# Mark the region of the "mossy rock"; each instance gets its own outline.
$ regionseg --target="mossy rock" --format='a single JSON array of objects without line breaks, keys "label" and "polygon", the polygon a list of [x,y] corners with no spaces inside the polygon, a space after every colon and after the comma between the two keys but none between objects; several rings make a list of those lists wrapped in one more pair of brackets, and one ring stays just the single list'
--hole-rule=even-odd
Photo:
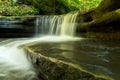
[{"label": "mossy rock", "polygon": [[[58,57],[50,56],[50,54],[47,54],[43,55],[45,54],[40,52],[43,52],[40,50],[43,50],[39,48],[40,44],[36,43],[38,44],[31,43],[33,44],[24,45],[25,48],[24,48],[26,52],[28,57],[32,62],[34,65],[34,66],[36,69],[38,76],[39,79],[46,80],[111,80],[113,79],[108,76],[109,75],[105,75],[101,74],[103,75],[93,73],[89,71],[85,68],[85,65],[84,68],[77,64],[69,61],[69,60],[64,59],[60,58],[60,56]],[[97,71],[99,69],[95,69],[95,67],[93,68],[92,66],[91,69],[93,69]],[[58,49],[57,51],[59,52]]]}]

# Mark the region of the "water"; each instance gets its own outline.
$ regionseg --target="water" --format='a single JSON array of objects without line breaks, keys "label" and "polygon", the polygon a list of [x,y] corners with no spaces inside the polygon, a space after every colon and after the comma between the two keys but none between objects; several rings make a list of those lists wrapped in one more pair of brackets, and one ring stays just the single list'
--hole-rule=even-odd
[{"label": "water", "polygon": [[0,46],[1,44],[0,49],[0,80],[33,80],[37,79],[37,76],[36,71],[33,66],[32,64],[27,58],[26,54],[22,48],[18,46],[22,45],[37,41],[44,42],[55,42],[68,41],[72,41],[79,40],[79,38],[65,37],[49,36],[45,36],[47,37],[36,38],[26,39],[28,38],[24,39],[10,39],[0,42]]},{"label": "water", "polygon": [[[72,41],[80,39],[78,38],[74,38],[72,37],[75,31],[75,25],[74,25],[77,14],[67,14],[69,15],[53,16],[40,16],[40,17],[36,19],[36,35],[38,36],[43,35],[46,37],[42,37],[27,39],[12,39],[4,40],[0,42],[0,80],[35,80],[37,79],[37,75],[34,68],[32,64],[27,58],[26,54],[22,48],[18,46],[25,44],[27,44],[31,42],[37,41],[46,42],[51,41],[49,42],[62,41],[67,41],[71,40]],[[51,35],[53,36],[47,36],[47,35]],[[56,36],[52,37],[54,36],[52,35],[57,35]],[[60,36],[62,37],[59,37]]]},{"label": "water", "polygon": [[[36,53],[41,53],[43,55],[58,58],[60,60],[61,60],[74,63],[75,64],[77,64],[84,68],[84,69],[94,73],[98,75],[108,76],[112,78],[114,79],[112,80],[119,80],[120,78],[120,62],[119,64],[120,58],[120,41],[106,41],[90,39],[81,39],[74,41],[70,41],[56,42],[52,41],[54,42],[48,41],[50,42],[44,42],[30,46],[34,51],[35,48]],[[39,50],[36,50],[37,49]]]},{"label": "water", "polygon": [[[56,16],[41,16],[37,17],[35,23],[36,23],[35,28],[36,26],[36,37],[34,38],[24,38],[12,39],[4,40],[0,42],[0,80],[37,80],[37,76],[36,71],[33,66],[31,62],[27,58],[26,54],[21,46],[22,45],[37,41],[41,42],[39,46],[40,50],[42,49],[43,52],[40,52],[44,55],[48,55],[53,57],[57,57],[60,59],[66,59],[74,62],[74,63],[82,65],[85,69],[94,73],[95,72],[100,75],[102,74],[101,71],[98,71],[94,68],[89,68],[92,66],[103,70],[106,74],[110,76],[116,80],[119,80],[120,73],[119,70],[120,72],[119,66],[120,68],[120,63],[118,62],[120,59],[119,55],[120,51],[120,42],[118,41],[106,41],[94,40],[82,38],[75,37],[76,22],[75,21],[77,16],[77,12],[76,14],[60,15],[61,16],[54,15]],[[37,43],[36,46],[37,48]],[[34,49],[35,45],[33,48]],[[64,58],[60,58],[61,57],[62,57]]]},{"label": "water", "polygon": [[62,15],[56,16],[58,15],[52,16],[39,16],[36,20],[36,30],[37,36],[42,35],[40,34],[46,35],[44,34],[49,35],[47,34],[51,35],[64,36],[74,36],[75,34],[76,26],[76,22],[77,14],[79,13],[76,13],[72,14],[74,13],[70,13],[66,15]]},{"label": "water", "polygon": [[33,80],[35,78],[36,74],[33,67],[32,68],[32,64],[28,61],[24,51],[22,50],[24,49],[18,49],[18,47],[20,44],[18,41],[16,46],[16,44],[12,44],[12,45],[8,43],[9,44],[5,44],[1,46],[0,47],[0,80]]}]

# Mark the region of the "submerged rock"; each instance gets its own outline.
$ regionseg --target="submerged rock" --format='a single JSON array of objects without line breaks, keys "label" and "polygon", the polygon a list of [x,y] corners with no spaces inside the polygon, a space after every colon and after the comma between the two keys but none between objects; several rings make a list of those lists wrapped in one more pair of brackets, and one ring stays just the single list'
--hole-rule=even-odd
[{"label": "submerged rock", "polygon": [[[92,72],[98,72],[101,71],[94,66],[95,67],[89,67],[89,65],[86,66],[87,67],[92,70],[91,72],[85,68],[85,64],[83,67],[82,65],[81,67],[82,63],[81,65],[79,63],[75,63],[75,62],[67,58],[61,57],[60,55],[57,56],[57,55],[53,55],[50,53],[47,54],[46,51],[49,49],[44,49],[40,47],[43,44],[39,43],[40,44],[36,43],[37,44],[33,44],[25,45],[25,50],[27,54],[29,59],[31,60],[34,65],[34,66],[36,69],[37,75],[38,73],[38,78],[41,80],[111,80],[113,79],[108,76],[101,73],[101,75],[98,73],[99,74],[95,73]],[[51,50],[50,48],[50,51],[54,54],[54,52],[58,53],[59,54],[64,50],[57,49]],[[50,46],[44,45],[48,47]]]}]

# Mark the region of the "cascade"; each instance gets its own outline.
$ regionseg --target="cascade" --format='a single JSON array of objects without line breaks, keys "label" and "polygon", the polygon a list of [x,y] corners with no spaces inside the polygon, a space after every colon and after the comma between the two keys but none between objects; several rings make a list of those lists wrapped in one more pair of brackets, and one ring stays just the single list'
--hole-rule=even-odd
[{"label": "cascade", "polygon": [[[19,46],[25,44],[36,41],[42,41],[40,42],[47,41],[62,41],[75,40],[75,38],[67,37],[65,36],[74,36],[76,25],[75,21],[77,16],[77,13],[74,14],[70,13],[66,15],[62,15],[58,16],[59,15],[53,16],[41,16],[37,17],[35,22],[36,24],[36,34],[38,35],[42,34],[43,35],[57,35],[62,37],[52,37],[51,39],[51,36],[47,37],[43,37],[27,39],[11,39],[0,42],[0,80],[35,80],[36,76],[36,73],[34,68],[32,64],[28,59],[25,52],[22,48],[19,48]],[[77,39],[78,41],[78,38]]]},{"label": "cascade", "polygon": [[39,36],[39,34],[47,35],[51,35],[66,36],[74,36],[75,34],[76,26],[76,22],[77,14],[79,13],[70,13],[65,15],[61,15],[57,16],[59,15],[51,16],[40,16],[37,18],[36,19],[36,32]]},{"label": "cascade", "polygon": [[[33,62],[37,61],[35,56],[34,56],[31,54],[30,56],[29,53],[25,53],[25,52],[21,45],[29,44],[29,43],[37,41],[41,43],[43,42],[48,48],[50,47],[50,48],[51,49],[46,49],[46,47],[40,45],[41,47],[45,48],[46,51],[48,51],[48,53],[53,51],[57,52],[57,54],[66,57],[66,59],[69,59],[79,64],[79,61],[83,61],[80,63],[84,64],[84,60],[86,65],[84,66],[83,64],[83,67],[89,69],[93,72],[96,74],[102,74],[102,77],[101,79],[105,77],[103,76],[108,76],[101,73],[101,70],[103,70],[109,74],[109,75],[115,77],[116,79],[114,80],[119,80],[119,69],[116,68],[116,64],[118,68],[120,65],[119,63],[117,63],[119,57],[115,55],[119,52],[120,48],[118,44],[120,42],[113,43],[109,44],[109,41],[102,42],[103,40],[102,41],[98,40],[86,39],[79,42],[78,42],[81,38],[74,37],[76,28],[76,22],[77,14],[79,13],[70,13],[65,15],[45,16],[38,16],[35,21],[36,35],[34,38],[25,38],[11,39],[0,41],[0,80],[39,80],[38,77],[36,70],[37,71],[32,63]],[[78,41],[74,43],[74,42],[69,45],[69,42],[66,44],[62,43],[61,45],[57,44],[52,43],[52,45],[55,45],[55,47],[47,46],[46,44],[50,42],[59,42],[61,43],[62,41],[76,41],[74,40],[78,40]],[[88,79],[84,77],[87,74],[85,73],[83,76],[84,79]],[[92,77],[88,76],[90,79],[94,79]],[[45,52],[41,50],[43,48],[39,49],[43,52]],[[59,46],[57,48],[56,44],[57,45]],[[93,66],[94,67],[89,67],[89,66]],[[98,67],[99,68],[101,69],[99,71]],[[109,80],[113,80],[111,79],[106,79]],[[56,53],[53,54],[55,54],[56,57]],[[97,75],[96,78],[97,80]],[[69,78],[72,79],[74,78]],[[100,67],[99,65],[100,63]],[[107,68],[108,66],[108,70]]]},{"label": "cascade", "polygon": [[29,40],[25,41],[26,40],[22,41],[24,40],[14,40],[16,41],[12,40],[14,41],[10,40],[8,40],[0,42],[0,80],[34,80],[36,78],[36,74],[34,69],[31,63],[27,58],[25,51],[21,48],[19,48],[19,46],[28,42],[29,42]]}]

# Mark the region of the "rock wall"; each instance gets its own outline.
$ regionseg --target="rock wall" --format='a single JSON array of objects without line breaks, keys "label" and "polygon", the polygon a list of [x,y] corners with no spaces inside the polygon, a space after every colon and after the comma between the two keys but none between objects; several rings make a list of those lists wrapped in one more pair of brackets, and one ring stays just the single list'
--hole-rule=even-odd
[{"label": "rock wall", "polygon": [[35,30],[34,21],[34,17],[26,17],[28,16],[24,17],[23,16],[19,17],[16,17],[18,16],[14,17],[0,17],[0,37],[4,38],[8,38],[12,37],[10,38],[15,37],[30,37],[35,35]]}]

